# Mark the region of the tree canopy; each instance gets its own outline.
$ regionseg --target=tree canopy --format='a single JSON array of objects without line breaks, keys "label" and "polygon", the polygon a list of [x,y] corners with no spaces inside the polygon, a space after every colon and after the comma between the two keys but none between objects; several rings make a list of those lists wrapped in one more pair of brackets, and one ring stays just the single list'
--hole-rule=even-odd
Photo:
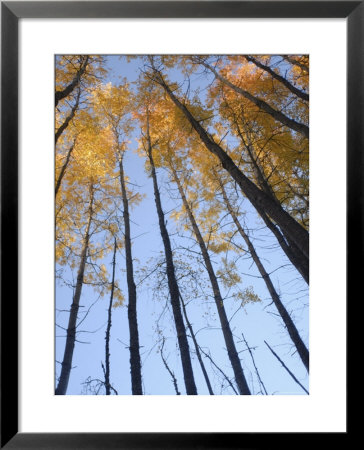
[{"label": "tree canopy", "polygon": [[[56,346],[56,394],[200,394],[261,395],[290,392],[305,394],[309,367],[308,332],[309,226],[309,60],[307,55],[191,55],[132,56],[64,55],[55,58],[55,170]],[[276,381],[282,368],[279,358],[299,377],[294,381],[288,372],[281,373],[283,381]]]}]

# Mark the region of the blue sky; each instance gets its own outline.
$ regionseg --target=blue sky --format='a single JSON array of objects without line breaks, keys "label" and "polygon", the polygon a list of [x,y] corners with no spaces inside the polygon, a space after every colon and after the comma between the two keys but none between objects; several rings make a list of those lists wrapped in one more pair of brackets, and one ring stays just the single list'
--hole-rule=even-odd
[{"label": "blue sky", "polygon": [[[284,395],[294,394],[301,395],[305,392],[294,382],[266,347],[264,339],[272,346],[304,386],[308,389],[308,375],[302,363],[294,352],[293,346],[269,296],[268,292],[251,259],[241,258],[238,265],[242,278],[242,289],[252,285],[255,293],[262,299],[262,303],[250,304],[237,312],[239,305],[235,300],[227,300],[225,304],[240,355],[247,380],[252,392],[257,393],[259,389],[257,378],[250,357],[242,340],[242,332],[250,345],[254,350],[254,358],[269,394]],[[185,393],[177,342],[168,297],[163,291],[156,293],[147,283],[137,286],[137,308],[141,350],[143,385],[145,394],[158,395],[175,395],[170,376],[163,365],[159,351],[157,320],[165,310],[159,324],[166,339],[164,354],[177,379],[180,392]],[[136,272],[142,267],[153,270],[152,258],[158,258],[163,250],[155,207],[152,183],[145,171],[143,159],[136,154],[136,127],[125,161],[125,171],[131,182],[138,185],[146,198],[131,211],[131,228]],[[108,295],[96,302],[80,329],[79,339],[88,344],[76,343],[68,394],[75,395],[82,394],[83,382],[89,377],[103,379],[101,364],[105,358],[104,338],[107,317]],[[188,313],[200,346],[210,351],[214,360],[231,379],[232,373],[215,311],[213,300],[203,302],[199,299],[191,299],[188,305]],[[120,394],[131,394],[128,342],[129,338],[126,306],[113,310],[110,347],[111,361],[111,382]],[[286,266],[273,273],[272,279],[288,310],[293,312],[294,320],[304,340],[308,345],[308,288],[293,268]],[[276,247],[274,240],[265,229],[256,232],[254,244],[268,271],[272,272],[288,262],[282,251]],[[130,81],[135,81],[139,74],[140,59],[133,60],[129,63],[115,55],[106,58],[110,70],[105,82],[118,83],[124,76]],[[170,198],[168,186],[168,174],[162,169],[158,169],[158,175],[164,211],[171,211],[181,203]],[[68,309],[72,301],[72,289],[56,284],[56,309],[61,310]],[[206,365],[216,394],[234,394],[229,387],[221,390],[222,378],[205,358]],[[120,250],[117,255],[117,277],[127,299],[124,253]],[[194,373],[199,394],[209,394],[196,357],[192,351]],[[246,212],[246,220],[251,228],[262,228],[255,212],[247,200],[243,200],[243,208]],[[176,248],[186,244],[186,240],[178,236],[175,222],[167,217],[169,231],[172,237],[172,246]],[[65,340],[62,328],[56,328],[56,361],[62,361]],[[87,309],[97,298],[91,288],[84,286],[80,303]],[[56,312],[56,323],[64,328],[68,320],[67,312]],[[195,81],[203,87],[208,83],[197,76]],[[104,261],[111,273],[111,256]],[[67,270],[64,275],[71,280],[72,274]],[[60,373],[60,366],[56,362],[56,375]],[[171,73],[171,79],[178,80],[176,73]],[[274,245],[273,251],[268,244]],[[202,281],[207,275],[201,275]],[[192,340],[189,347],[193,349]]]}]

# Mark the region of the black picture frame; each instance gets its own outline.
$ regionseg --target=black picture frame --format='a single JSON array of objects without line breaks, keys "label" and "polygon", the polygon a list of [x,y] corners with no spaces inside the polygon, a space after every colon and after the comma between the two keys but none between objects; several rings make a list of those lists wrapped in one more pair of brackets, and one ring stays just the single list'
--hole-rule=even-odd
[{"label": "black picture frame", "polygon": [[[347,90],[347,265],[347,298],[356,291],[362,276],[363,263],[351,256],[363,250],[363,184],[361,175],[363,170],[364,68],[364,1],[134,1],[50,2],[44,1],[32,2],[1,2],[1,444],[1,448],[12,449],[128,449],[151,448],[155,449],[252,448],[270,448],[276,439],[281,448],[298,440],[300,445],[307,444],[312,437],[312,433],[304,433],[298,438],[297,433],[67,433],[18,433],[18,306],[17,302],[18,286],[18,85],[18,21],[22,18],[242,18],[347,18],[347,56],[348,83]],[[326,433],[315,433],[315,444],[319,446],[319,441],[327,443]],[[347,433],[335,433],[336,444],[348,437]]]}]

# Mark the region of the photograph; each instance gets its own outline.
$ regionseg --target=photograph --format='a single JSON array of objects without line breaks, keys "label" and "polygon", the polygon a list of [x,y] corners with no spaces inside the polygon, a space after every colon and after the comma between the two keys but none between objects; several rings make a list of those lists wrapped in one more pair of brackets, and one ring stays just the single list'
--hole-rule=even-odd
[{"label": "photograph", "polygon": [[349,298],[357,294],[363,273],[356,257],[363,229],[363,161],[363,44],[364,2],[332,1],[156,0],[122,1],[1,1],[1,343],[0,448],[115,449],[217,449],[288,448],[333,439],[336,444],[349,438]]},{"label": "photograph", "polygon": [[54,58],[55,111],[54,116],[55,151],[54,166],[54,277],[55,281],[54,324],[55,346],[54,395],[240,395],[309,396],[309,54],[57,54]]}]

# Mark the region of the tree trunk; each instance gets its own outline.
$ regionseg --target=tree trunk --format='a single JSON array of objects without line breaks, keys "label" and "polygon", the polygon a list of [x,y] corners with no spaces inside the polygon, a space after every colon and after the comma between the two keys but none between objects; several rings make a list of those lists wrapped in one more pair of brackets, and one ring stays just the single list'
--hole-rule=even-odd
[{"label": "tree trunk", "polygon": [[291,240],[287,242],[285,238],[277,227],[264,212],[259,213],[267,227],[273,234],[276,238],[282,249],[285,253],[288,258],[302,276],[308,285],[309,283],[309,261],[295,245]]},{"label": "tree trunk", "polygon": [[115,237],[114,239],[114,250],[112,264],[112,277],[110,297],[109,305],[108,310],[108,316],[106,332],[105,341],[105,383],[106,395],[110,395],[111,391],[110,378],[110,333],[112,321],[112,308],[113,298],[115,283],[115,274],[116,256],[117,242]]},{"label": "tree trunk", "polygon": [[208,69],[223,83],[252,102],[263,111],[269,114],[277,121],[297,132],[303,135],[307,138],[309,137],[309,127],[306,125],[291,119],[281,112],[275,109],[265,102],[265,101],[254,96],[247,91],[235,85],[225,78],[220,74],[210,65],[203,60],[199,59],[199,63]]},{"label": "tree trunk", "polygon": [[71,83],[64,88],[63,90],[57,91],[55,93],[55,106],[57,106],[60,100],[61,100],[69,95],[75,88],[79,84],[80,80],[86,69],[88,64],[89,58],[89,56],[82,56],[82,61],[79,68],[76,73]]},{"label": "tree trunk", "polygon": [[225,373],[214,361],[211,356],[207,353],[200,347],[199,346],[200,351],[209,359],[211,363],[222,375],[228,383],[231,388],[236,395],[240,395],[239,394],[233,384],[229,378]]},{"label": "tree trunk", "polygon": [[[287,239],[288,243],[279,230],[265,213],[261,210],[257,210],[268,228],[274,235],[277,239],[283,251],[302,276],[309,285],[309,260],[291,240]],[[272,188],[267,180],[263,171],[254,155],[250,140],[246,142],[238,124],[239,123],[235,123],[237,130],[237,132],[247,152],[252,164],[259,184],[263,191],[268,195],[279,205],[280,204]]]},{"label": "tree trunk", "polygon": [[56,145],[59,138],[63,132],[68,126],[70,122],[73,118],[78,108],[79,104],[81,89],[79,88],[75,103],[71,110],[70,114],[68,115],[63,123],[57,130],[55,134],[55,143]]},{"label": "tree trunk", "polygon": [[67,390],[72,364],[73,355],[76,337],[76,326],[80,300],[82,291],[84,275],[90,236],[90,229],[92,221],[93,211],[93,203],[94,193],[92,183],[90,186],[90,195],[88,215],[88,219],[83,242],[80,265],[78,270],[76,286],[72,304],[71,307],[69,321],[67,329],[67,334],[65,350],[62,365],[61,373],[55,393],[57,395],[65,395]]},{"label": "tree trunk", "polygon": [[258,67],[270,74],[270,75],[281,83],[295,95],[300,98],[306,101],[309,101],[309,94],[306,93],[297,88],[293,85],[285,78],[275,72],[269,66],[265,65],[258,60],[253,57],[249,56],[245,56],[245,59],[253,63]]},{"label": "tree trunk", "polygon": [[[262,209],[256,208],[262,219],[270,231],[271,231],[278,241],[282,249],[288,258],[305,280],[308,285],[309,283],[309,258],[305,256],[299,248],[290,240],[283,236],[281,232]],[[246,141],[234,113],[234,124],[236,128],[236,131],[239,136],[253,166],[258,183],[261,188],[267,195],[271,197],[273,201],[277,203],[277,205],[281,206],[258,161],[256,156],[247,130],[244,131],[247,133],[248,143]],[[233,115],[233,112],[230,108],[230,111]]]},{"label": "tree trunk", "polygon": [[192,338],[194,345],[197,357],[206,382],[207,387],[210,395],[214,395],[210,381],[203,361],[194,331],[193,330],[192,325],[188,319],[186,307],[184,302],[182,296],[180,296],[184,317]]},{"label": "tree trunk", "polygon": [[225,203],[228,210],[240,234],[243,238],[256,265],[266,285],[272,299],[287,329],[289,335],[296,348],[301,359],[308,372],[309,370],[309,353],[299,334],[297,329],[281,300],[271,280],[255,250],[255,249],[248,236],[245,232],[238,219],[229,201],[223,184],[219,178],[220,185]]},{"label": "tree trunk", "polygon": [[261,190],[247,177],[243,174],[230,157],[221,147],[212,140],[205,130],[184,105],[178,100],[164,80],[160,73],[154,68],[157,79],[155,81],[161,85],[174,103],[184,114],[192,126],[198,134],[208,150],[218,157],[223,167],[225,168],[240,187],[247,198],[258,211],[263,211],[270,216],[277,223],[284,233],[291,238],[306,257],[309,257],[309,235],[307,231],[278,204],[269,196]]},{"label": "tree trunk", "polygon": [[272,353],[278,360],[286,370],[295,382],[309,395],[309,393],[307,390],[299,381],[291,371],[275,352],[273,350],[266,341],[264,341]]},{"label": "tree trunk", "polygon": [[156,174],[152,152],[152,147],[149,134],[149,121],[148,119],[147,132],[148,149],[147,152],[151,166],[151,172],[153,181],[155,200],[158,215],[160,231],[164,246],[166,260],[168,283],[172,307],[181,357],[187,395],[197,395],[197,390],[194,379],[188,342],[180,305],[180,299],[179,290],[175,273],[172,251],[168,232],[165,223],[164,214],[162,208]]},{"label": "tree trunk", "polygon": [[241,395],[250,395],[250,391],[245,378],[238,353],[236,349],[229,323],[224,306],[217,279],[204,241],[192,212],[183,190],[182,186],[175,169],[171,167],[172,172],[185,208],[186,210],[196,238],[199,245],[209,277],[211,284],[217,309],[229,358],[234,372],[236,382],[238,386]]},{"label": "tree trunk", "polygon": [[303,71],[307,72],[308,75],[309,71],[309,67],[302,63],[291,58],[290,56],[286,55],[282,55],[284,59],[290,63],[290,64],[295,65],[298,67],[300,67]]},{"label": "tree trunk", "polygon": [[65,163],[63,165],[59,175],[58,179],[56,183],[55,192],[55,196],[57,196],[57,194],[61,185],[62,180],[64,176],[65,172],[70,160],[70,158],[76,143],[76,137],[68,151]]},{"label": "tree trunk", "polygon": [[123,205],[124,232],[124,236],[126,263],[126,267],[128,291],[128,318],[130,334],[130,367],[132,390],[132,395],[143,395],[142,387],[141,364],[139,349],[140,350],[136,307],[137,303],[136,286],[134,281],[132,253],[131,246],[131,236],[130,227],[129,206],[125,182],[123,164],[123,155],[119,153],[119,171]]},{"label": "tree trunk", "polygon": [[256,374],[258,378],[259,383],[265,394],[265,395],[269,395],[268,394],[267,390],[263,382],[258,369],[253,355],[252,350],[249,345],[243,333],[242,332],[242,336],[248,351],[251,357]]},{"label": "tree trunk", "polygon": [[179,391],[177,380],[174,373],[173,372],[168,365],[167,361],[164,356],[163,351],[165,340],[164,336],[163,335],[162,344],[160,350],[161,358],[164,365],[166,369],[170,375],[173,383],[176,394],[177,395],[181,395],[181,393]]}]

